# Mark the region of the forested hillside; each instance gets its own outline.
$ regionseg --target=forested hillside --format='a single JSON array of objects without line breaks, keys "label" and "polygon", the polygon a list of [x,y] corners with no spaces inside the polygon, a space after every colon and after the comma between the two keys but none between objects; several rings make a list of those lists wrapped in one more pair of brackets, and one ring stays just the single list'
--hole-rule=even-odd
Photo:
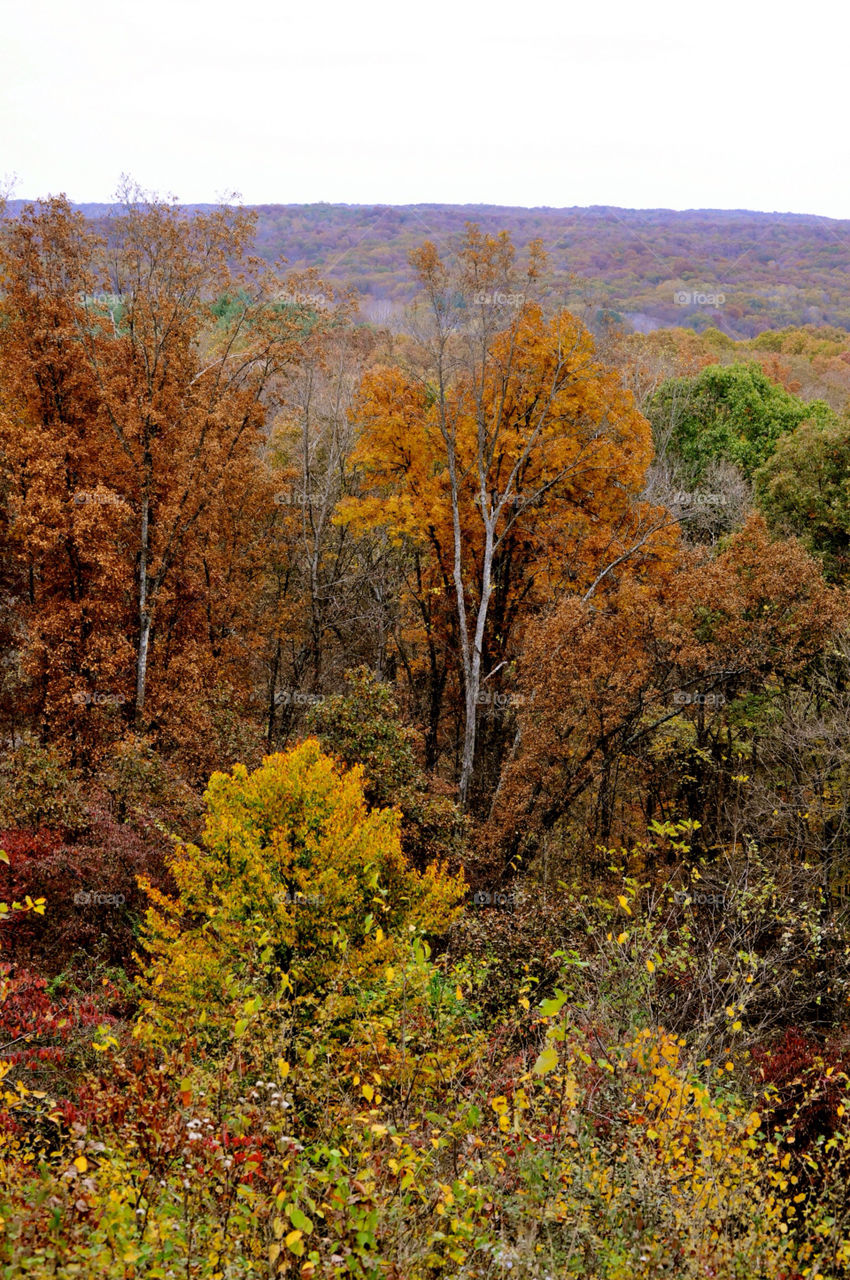
[{"label": "forested hillside", "polygon": [[[644,332],[657,327],[684,326],[701,330],[713,325],[734,338],[753,337],[763,330],[810,324],[850,327],[850,221],[792,214],[715,210],[635,210],[600,207],[567,209],[522,209],[482,205],[369,206],[317,204],[256,206],[256,249],[269,263],[284,257],[291,269],[316,268],[329,283],[358,290],[367,316],[382,322],[398,318],[417,290],[416,276],[409,263],[409,253],[427,238],[445,252],[462,239],[467,221],[494,235],[505,229],[519,249],[539,237],[548,253],[542,292],[553,304],[567,306],[595,326],[610,312],[617,321]],[[109,214],[108,205],[79,205],[79,209],[97,224]]]},{"label": "forested hillside", "polygon": [[[76,209],[62,198],[8,206],[0,230],[0,1277],[427,1280],[696,1278],[836,1280],[850,1273],[850,296],[844,224],[787,215],[323,206],[183,209],[128,188],[122,205]],[[717,306],[675,300],[678,293],[725,295]]]}]

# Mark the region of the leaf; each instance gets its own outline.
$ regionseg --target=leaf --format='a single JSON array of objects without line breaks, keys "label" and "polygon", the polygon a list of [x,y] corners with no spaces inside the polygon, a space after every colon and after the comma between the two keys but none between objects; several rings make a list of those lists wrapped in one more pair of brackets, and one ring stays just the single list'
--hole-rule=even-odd
[{"label": "leaf", "polygon": [[299,1257],[303,1252],[304,1247],[302,1242],[303,1232],[297,1229],[288,1233],[285,1239],[285,1243],[287,1247]]},{"label": "leaf", "polygon": [[543,1016],[556,1016],[561,1010],[567,999],[566,993],[561,990],[556,988],[556,995],[543,1001],[540,1006],[540,1011]]},{"label": "leaf", "polygon": [[618,901],[623,910],[629,915],[631,916],[632,913],[628,903],[628,899],[623,895],[618,895]]},{"label": "leaf", "polygon": [[81,1173],[85,1173],[89,1167],[88,1162],[85,1156],[81,1155],[73,1160],[74,1167]]},{"label": "leaf", "polygon": [[0,849],[0,861],[8,865],[10,861],[8,854],[4,850]]},{"label": "leaf", "polygon": [[287,1214],[293,1226],[301,1233],[309,1235],[313,1229],[313,1223],[299,1208],[293,1205],[289,1205],[286,1209]]},{"label": "leaf", "polygon": [[546,1074],[554,1069],[558,1064],[558,1054],[555,1046],[549,1045],[540,1054],[532,1069],[535,1074],[542,1075]]}]

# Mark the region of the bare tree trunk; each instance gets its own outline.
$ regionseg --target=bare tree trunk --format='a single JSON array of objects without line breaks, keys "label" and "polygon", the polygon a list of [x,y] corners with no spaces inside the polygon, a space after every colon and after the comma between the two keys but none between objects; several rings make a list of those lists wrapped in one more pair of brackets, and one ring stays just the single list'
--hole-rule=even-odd
[{"label": "bare tree trunk", "polygon": [[481,683],[481,663],[484,633],[487,620],[491,590],[491,578],[493,554],[492,528],[488,519],[487,524],[485,550],[482,578],[482,592],[476,619],[476,627],[471,656],[464,636],[463,640],[465,691],[466,695],[465,708],[464,742],[459,789],[460,803],[465,808],[468,801],[469,788],[473,773],[477,734],[478,701]]},{"label": "bare tree trunk", "polygon": [[150,636],[152,619],[148,606],[149,513],[149,497],[146,485],[142,497],[142,512],[140,538],[139,569],[139,635],[137,659],[136,691],[134,713],[136,728],[141,725],[144,709]]}]

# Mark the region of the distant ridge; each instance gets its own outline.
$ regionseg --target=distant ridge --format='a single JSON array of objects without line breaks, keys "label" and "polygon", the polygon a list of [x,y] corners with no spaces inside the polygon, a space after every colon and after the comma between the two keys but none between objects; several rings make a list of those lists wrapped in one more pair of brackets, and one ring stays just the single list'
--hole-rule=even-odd
[{"label": "distant ridge", "polygon": [[[550,257],[547,285],[551,298],[580,311],[593,324],[607,317],[640,329],[680,325],[700,330],[713,325],[734,337],[750,337],[764,330],[800,325],[829,325],[850,331],[850,220],[836,220],[817,215],[726,210],[624,209],[610,206],[525,208],[482,204],[359,205],[316,203],[295,205],[257,204],[257,252],[271,260],[284,256],[293,270],[314,267],[332,284],[355,287],[362,296],[364,314],[374,319],[386,318],[409,302],[417,286],[407,258],[410,250],[428,238],[444,250],[463,232],[466,222],[477,222],[485,232],[509,231],[519,251],[535,238],[542,239]],[[105,203],[82,203],[74,206],[97,224],[115,207]],[[27,201],[14,200],[6,208],[13,217]],[[187,210],[211,209],[213,204],[191,204]]]}]

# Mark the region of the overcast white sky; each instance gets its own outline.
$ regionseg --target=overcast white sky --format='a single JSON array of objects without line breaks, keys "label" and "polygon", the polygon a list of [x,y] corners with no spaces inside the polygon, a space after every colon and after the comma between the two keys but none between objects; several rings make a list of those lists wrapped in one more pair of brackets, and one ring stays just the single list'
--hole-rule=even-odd
[{"label": "overcast white sky", "polygon": [[644,4],[522,0],[509,5],[436,0],[415,7],[402,0],[280,0],[23,0],[4,6],[0,44],[0,174],[15,174],[15,195],[31,198],[65,191],[74,201],[110,200],[122,174],[185,201],[209,201],[236,190],[247,203],[332,201],[354,203],[481,202],[511,205],[740,208],[814,213],[850,219],[850,180],[846,66],[850,8],[835,3],[783,10],[762,0],[644,0]]}]

